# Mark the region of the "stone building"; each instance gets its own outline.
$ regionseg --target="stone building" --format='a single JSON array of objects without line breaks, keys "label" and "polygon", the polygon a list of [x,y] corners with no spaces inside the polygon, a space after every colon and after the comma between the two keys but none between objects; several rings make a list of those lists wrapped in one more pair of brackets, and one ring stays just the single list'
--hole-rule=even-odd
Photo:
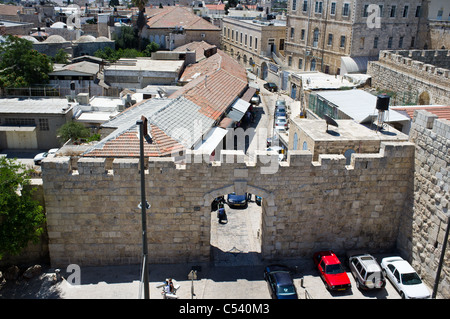
[{"label": "stone building", "polygon": [[445,0],[427,0],[423,2],[423,16],[421,20],[419,40],[419,49],[450,49],[450,2]]},{"label": "stone building", "polygon": [[376,59],[380,50],[389,49],[415,48],[422,0],[375,1],[374,6],[369,6],[374,2],[363,0],[335,0],[323,1],[301,0],[290,0],[288,4],[286,49],[285,47],[286,62],[292,59],[292,67],[301,70],[318,70],[322,72],[333,74],[341,74],[354,72],[359,73],[366,71],[368,61]]},{"label": "stone building", "polygon": [[149,85],[171,85],[176,83],[183,69],[185,61],[183,60],[157,60],[150,58],[139,58],[129,59],[123,58],[104,68],[104,80],[112,87],[117,87],[121,90],[128,88],[133,89],[141,89]]},{"label": "stone building", "polygon": [[382,142],[391,142],[408,141],[408,136],[392,128],[385,131],[377,131],[376,127],[372,129],[362,125],[352,120],[335,120],[339,127],[327,126],[326,120],[316,120],[297,118],[290,120],[289,150],[309,150],[313,155],[313,160],[318,160],[321,154],[340,154],[345,156],[347,165],[351,163],[351,155],[354,153],[378,153]]},{"label": "stone building", "polygon": [[430,104],[450,105],[450,83],[449,79],[450,75],[450,50],[399,50],[397,51],[380,51],[379,61],[373,61],[369,63],[367,73],[371,75],[372,79],[372,87],[393,92],[397,96],[407,95],[410,96],[409,104],[431,105]]},{"label": "stone building", "polygon": [[2,98],[0,101],[0,149],[47,149],[59,147],[61,144],[57,137],[57,130],[64,124],[72,120],[73,112],[73,106],[77,103],[70,103],[65,99],[31,98],[27,99],[21,98]]},{"label": "stone building", "polygon": [[[286,28],[286,22],[277,20],[251,20],[235,18],[224,18],[222,32],[222,49],[246,68],[250,68],[257,76],[268,81],[272,81],[270,74],[274,72],[273,67],[277,68],[273,62],[273,56],[280,58],[284,55]],[[274,76],[278,77],[276,71]]]},{"label": "stone building", "polygon": [[201,17],[197,16],[188,7],[171,6],[160,8],[147,8],[146,13],[148,20],[147,24],[142,31],[141,36],[148,39],[152,42],[159,44],[160,48],[169,50],[194,41],[205,41],[218,47],[220,46],[220,28],[212,24]]}]

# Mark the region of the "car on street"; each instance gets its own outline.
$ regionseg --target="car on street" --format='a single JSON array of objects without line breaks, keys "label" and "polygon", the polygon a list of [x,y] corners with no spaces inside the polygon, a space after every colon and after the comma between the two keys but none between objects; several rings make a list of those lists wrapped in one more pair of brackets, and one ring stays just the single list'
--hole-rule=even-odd
[{"label": "car on street", "polygon": [[286,101],[284,100],[278,99],[275,104],[275,106],[276,108],[281,107],[285,108],[286,106]]},{"label": "car on street", "polygon": [[328,290],[339,291],[343,291],[351,288],[351,282],[340,261],[334,252],[330,250],[325,251],[321,251],[314,253],[313,258],[314,263],[318,271]]},{"label": "car on street", "polygon": [[271,296],[274,299],[298,299],[298,297],[289,268],[283,265],[270,265],[265,267],[264,274],[264,278],[268,284]]},{"label": "car on street", "polygon": [[382,259],[381,263],[381,267],[385,275],[391,282],[403,299],[429,299],[431,296],[429,291],[425,284],[422,281],[419,276],[410,264],[402,258],[398,256],[388,257]]},{"label": "car on street", "polygon": [[278,88],[276,84],[271,82],[269,82],[264,84],[264,88],[271,92],[277,92],[278,90]]},{"label": "car on street", "polygon": [[43,152],[38,154],[34,157],[34,161],[35,165],[40,165],[42,161],[43,160],[50,155],[54,155],[58,150],[58,148],[54,148],[47,151],[48,152]]},{"label": "car on street", "polygon": [[286,130],[288,126],[287,118],[282,116],[275,118],[275,127],[284,127]]},{"label": "car on street", "polygon": [[243,207],[247,205],[247,193],[246,193],[242,195],[238,195],[234,192],[227,195],[227,204],[231,207],[235,207],[235,206],[239,207]]},{"label": "car on street", "polygon": [[261,197],[257,195],[255,195],[255,203],[259,206],[261,206],[262,201],[262,197]]},{"label": "car on street", "polygon": [[385,277],[380,266],[376,260],[372,255],[368,254],[356,254],[349,257],[349,267],[352,274],[355,279],[356,287],[361,290],[381,289],[381,288],[385,287],[386,282]]}]

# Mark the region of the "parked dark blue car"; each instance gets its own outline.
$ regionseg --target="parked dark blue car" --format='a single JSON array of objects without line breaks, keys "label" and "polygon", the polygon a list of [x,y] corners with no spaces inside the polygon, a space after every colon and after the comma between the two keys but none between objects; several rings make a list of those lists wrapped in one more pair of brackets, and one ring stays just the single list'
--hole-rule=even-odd
[{"label": "parked dark blue car", "polygon": [[286,266],[280,265],[270,265],[265,268],[264,275],[264,279],[267,281],[271,295],[273,299],[299,299],[289,270]]},{"label": "parked dark blue car", "polygon": [[247,193],[246,193],[242,195],[236,195],[234,192],[227,195],[227,203],[230,207],[233,206],[237,206],[242,207],[247,206]]}]

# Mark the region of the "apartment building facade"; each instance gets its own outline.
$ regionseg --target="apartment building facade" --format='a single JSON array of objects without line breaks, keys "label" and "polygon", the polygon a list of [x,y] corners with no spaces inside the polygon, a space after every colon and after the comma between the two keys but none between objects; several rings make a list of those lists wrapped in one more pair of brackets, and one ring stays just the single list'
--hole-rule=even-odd
[{"label": "apartment building facade", "polygon": [[422,0],[329,0],[289,0],[287,18],[287,35],[285,49],[285,62],[291,69],[306,71],[319,71],[331,74],[359,73],[366,71],[368,61],[376,59],[380,50],[391,49],[408,49],[416,47],[419,22],[422,11]]},{"label": "apartment building facade", "polygon": [[227,18],[223,18],[222,37],[222,50],[224,51],[246,68],[251,68],[254,74],[261,78],[270,80],[270,73],[276,73],[276,67],[272,60],[273,57],[282,59],[285,49],[286,27],[285,21],[273,20],[256,20],[237,18]]}]

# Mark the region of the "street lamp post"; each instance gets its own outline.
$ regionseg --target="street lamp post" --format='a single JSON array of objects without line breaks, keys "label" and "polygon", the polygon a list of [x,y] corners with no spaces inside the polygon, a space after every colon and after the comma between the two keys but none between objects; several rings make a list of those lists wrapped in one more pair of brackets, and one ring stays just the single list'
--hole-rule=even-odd
[{"label": "street lamp post", "polygon": [[149,299],[150,297],[149,289],[148,266],[148,259],[147,261],[148,253],[147,233],[146,214],[146,210],[148,206],[145,195],[145,183],[144,160],[144,147],[143,143],[144,137],[144,121],[139,119],[136,123],[140,129],[140,164],[141,186],[141,201],[140,205],[142,218],[142,230],[143,252],[143,265],[142,269],[143,273],[144,299]]}]

